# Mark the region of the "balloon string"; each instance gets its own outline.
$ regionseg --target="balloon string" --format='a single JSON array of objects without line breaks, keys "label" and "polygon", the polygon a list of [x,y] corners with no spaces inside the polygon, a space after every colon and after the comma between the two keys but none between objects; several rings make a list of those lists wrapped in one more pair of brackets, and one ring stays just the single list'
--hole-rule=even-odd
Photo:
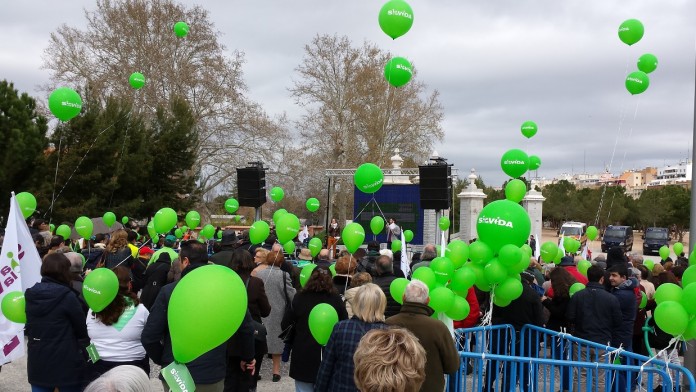
[{"label": "balloon string", "polygon": [[388,86],[385,102],[386,107],[385,110],[385,119],[383,125],[382,136],[382,140],[379,157],[380,163],[385,153],[387,134],[387,129],[389,124],[390,116],[390,105],[389,100],[391,96],[392,103],[393,105],[395,90],[391,84],[387,82],[387,88]]},{"label": "balloon string", "polygon": [[[59,144],[58,148],[56,164],[54,178],[53,191],[51,203],[49,210],[49,224],[51,223],[52,217],[52,213],[54,204],[56,197],[55,198],[55,193],[57,182],[57,178],[59,166],[60,157],[60,153],[62,146],[62,135],[60,135],[59,138]],[[44,216],[45,218],[46,213],[45,211]]]},{"label": "balloon string", "polygon": [[[109,203],[109,208],[111,208],[115,192],[118,182],[118,178],[120,174],[121,164],[124,155],[126,143],[128,136],[129,126],[129,122],[128,122],[125,129],[121,153],[117,162],[116,169],[115,174],[116,172],[116,177],[114,181]],[[136,100],[138,93],[136,90]]]}]

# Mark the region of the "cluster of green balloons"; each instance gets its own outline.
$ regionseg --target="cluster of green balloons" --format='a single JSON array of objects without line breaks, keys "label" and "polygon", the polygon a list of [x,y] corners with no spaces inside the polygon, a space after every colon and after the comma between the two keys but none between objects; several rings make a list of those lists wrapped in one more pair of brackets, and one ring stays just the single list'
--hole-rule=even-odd
[{"label": "cluster of green balloons", "polygon": [[[637,62],[638,71],[631,72],[626,78],[625,83],[625,87],[630,93],[634,95],[642,93],[648,89],[650,82],[648,74],[654,71],[657,67],[658,62],[656,56],[647,52],[641,56]],[[630,19],[623,22],[619,27],[618,33],[620,40],[630,46],[641,40],[644,34],[644,25],[638,20],[634,19]]]},{"label": "cluster of green balloons", "polygon": [[80,95],[73,89],[66,87],[61,87],[53,91],[49,96],[48,102],[51,113],[57,118],[62,121],[68,121],[76,116],[81,112],[82,102]]},{"label": "cluster of green balloons", "polygon": [[559,264],[561,260],[565,253],[564,253],[563,249],[559,248],[554,242],[549,241],[542,244],[540,248],[540,256],[542,261],[546,263],[552,263]]},{"label": "cluster of green balloons", "polygon": [[15,197],[19,205],[21,212],[25,219],[30,217],[35,211],[37,206],[37,202],[35,196],[28,192],[21,192],[17,194],[16,193]]},{"label": "cluster of green balloons", "polygon": [[658,327],[664,331],[676,337],[680,337],[687,341],[696,338],[696,301],[693,300],[696,298],[696,270],[694,270],[694,266],[690,266],[685,272],[682,280],[683,288],[675,284],[665,283],[659,286],[656,291],[654,296],[657,306],[653,314]]},{"label": "cluster of green balloons", "polygon": [[145,77],[142,73],[136,72],[135,72],[130,75],[129,79],[129,83],[133,88],[137,90],[141,88],[145,85],[146,81]]},{"label": "cluster of green balloons", "polygon": [[354,182],[359,191],[368,194],[374,194],[382,187],[384,180],[384,175],[381,169],[376,165],[372,163],[363,163],[358,168],[354,174]]}]

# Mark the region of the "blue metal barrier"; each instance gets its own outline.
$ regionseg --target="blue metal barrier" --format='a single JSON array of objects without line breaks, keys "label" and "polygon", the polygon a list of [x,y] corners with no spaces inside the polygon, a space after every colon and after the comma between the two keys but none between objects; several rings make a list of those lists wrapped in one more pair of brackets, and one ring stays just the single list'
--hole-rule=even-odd
[{"label": "blue metal barrier", "polygon": [[[457,346],[457,351],[462,351],[476,353],[495,353],[501,355],[515,356],[516,350],[516,344],[517,340],[514,328],[511,325],[505,324],[455,330],[455,339]],[[461,370],[448,377],[448,391],[457,390],[463,382],[462,378],[471,371],[466,362],[462,362],[460,366]]]}]

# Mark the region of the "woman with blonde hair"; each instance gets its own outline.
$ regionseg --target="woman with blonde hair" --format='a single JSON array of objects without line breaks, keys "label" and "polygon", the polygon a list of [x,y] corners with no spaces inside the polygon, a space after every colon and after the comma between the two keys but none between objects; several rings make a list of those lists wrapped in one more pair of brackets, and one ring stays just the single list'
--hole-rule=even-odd
[{"label": "woman with blonde hair", "polygon": [[347,320],[341,321],[335,326],[324,351],[322,362],[317,375],[315,390],[319,392],[332,391],[357,390],[353,377],[354,371],[353,356],[362,337],[370,330],[387,328],[384,313],[387,301],[385,295],[378,285],[368,283],[358,288],[352,303],[353,317]]},{"label": "woman with blonde hair", "polygon": [[128,235],[126,231],[121,229],[113,233],[105,250],[103,253],[102,263],[104,267],[112,269],[116,268],[118,266],[123,266],[130,269],[133,262],[132,252],[128,245]]}]

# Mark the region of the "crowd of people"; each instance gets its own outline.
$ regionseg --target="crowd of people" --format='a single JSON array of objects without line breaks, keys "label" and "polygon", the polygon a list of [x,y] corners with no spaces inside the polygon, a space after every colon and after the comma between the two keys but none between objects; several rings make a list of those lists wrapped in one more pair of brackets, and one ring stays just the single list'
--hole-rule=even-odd
[{"label": "crowd of people", "polygon": [[[353,254],[334,249],[331,240],[314,259],[306,248],[287,256],[272,234],[264,243],[255,245],[249,241],[248,231],[224,230],[218,241],[179,240],[171,233],[153,241],[128,228],[98,234],[81,243],[46,234],[47,224],[38,220],[31,225],[42,260],[42,281],[26,291],[28,359],[27,372],[32,391],[116,390],[121,375],[129,374],[134,390],[147,383],[151,363],[164,367],[174,361],[167,321],[167,306],[178,281],[195,269],[214,263],[235,270],[245,284],[249,309],[241,326],[230,340],[187,364],[198,391],[254,391],[261,376],[280,381],[282,362],[289,362],[289,373],[297,391],[443,391],[446,376],[460,370],[460,360],[452,333],[444,323],[431,317],[428,286],[412,279],[399,302],[390,293],[390,283],[399,277],[411,278],[401,270],[401,252],[392,252],[373,240]],[[455,329],[478,326],[485,312],[492,310],[492,324],[511,324],[518,332],[526,323],[569,333],[583,339],[647,355],[641,332],[647,313],[655,308],[654,289],[664,283],[679,283],[684,266],[672,263],[656,264],[651,273],[637,254],[626,255],[618,248],[611,248],[608,253],[593,260],[585,275],[576,269],[580,256],[566,255],[557,267],[532,259],[528,269],[521,273],[523,294],[503,309],[491,303],[490,293],[472,287],[465,296],[471,310],[464,320],[454,320]],[[81,290],[84,277],[96,268],[111,268],[119,280],[118,294],[108,306],[98,312],[88,309]],[[313,338],[308,319],[310,313],[317,304],[327,304],[334,308],[339,320],[324,347]],[[411,271],[427,266],[437,255],[435,245],[429,244],[412,256]],[[667,347],[670,338],[652,322],[651,346],[659,350]],[[305,284],[301,285],[298,261],[317,264]],[[264,358],[272,360],[271,374],[259,374]],[[529,390],[527,382],[503,376],[506,386],[518,381],[522,390]],[[570,389],[570,373],[561,374],[562,390]],[[570,288],[576,281],[586,285],[586,289],[571,295]],[[520,355],[532,356],[529,345],[517,348]],[[98,360],[88,357],[86,347],[92,346],[98,354]],[[494,363],[489,363],[487,374],[495,380]],[[646,308],[638,307],[644,292],[648,299]],[[555,353],[558,359],[573,359],[561,351]],[[672,360],[678,361],[675,349],[669,353]]]}]

